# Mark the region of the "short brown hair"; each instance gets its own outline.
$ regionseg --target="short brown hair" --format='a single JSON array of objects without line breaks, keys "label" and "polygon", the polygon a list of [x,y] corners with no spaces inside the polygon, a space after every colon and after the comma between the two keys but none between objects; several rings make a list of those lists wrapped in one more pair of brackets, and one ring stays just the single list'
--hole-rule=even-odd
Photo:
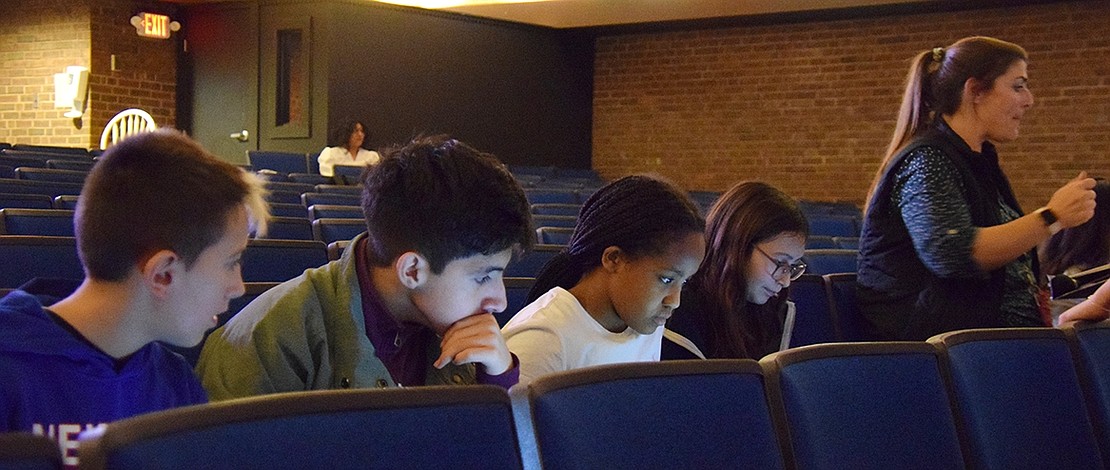
[{"label": "short brown hair", "polygon": [[189,268],[204,250],[223,237],[227,218],[234,207],[245,205],[256,232],[264,232],[268,211],[264,198],[265,192],[260,181],[240,168],[216,158],[182,133],[168,129],[129,137],[106,150],[89,174],[78,201],[75,216],[75,228],[79,254],[88,277],[105,281],[120,281],[127,277],[135,267],[160,250],[167,249],[177,253]]}]

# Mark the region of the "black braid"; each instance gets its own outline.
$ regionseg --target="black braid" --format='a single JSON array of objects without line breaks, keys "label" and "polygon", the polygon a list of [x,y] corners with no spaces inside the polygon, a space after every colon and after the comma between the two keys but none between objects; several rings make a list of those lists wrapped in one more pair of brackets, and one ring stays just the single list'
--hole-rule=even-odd
[{"label": "black braid", "polygon": [[619,179],[600,189],[586,201],[579,215],[575,230],[567,247],[541,269],[528,296],[529,303],[554,287],[571,288],[589,271],[600,265],[603,252],[610,246],[616,246],[630,256],[636,257],[660,253],[679,237],[692,232],[703,233],[704,221],[696,207],[686,194],[672,183],[653,176],[634,175]]}]

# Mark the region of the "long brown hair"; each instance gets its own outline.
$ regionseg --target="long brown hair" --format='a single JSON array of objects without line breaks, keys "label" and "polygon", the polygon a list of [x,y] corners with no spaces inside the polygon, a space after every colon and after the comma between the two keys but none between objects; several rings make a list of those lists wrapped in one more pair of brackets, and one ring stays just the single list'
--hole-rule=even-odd
[{"label": "long brown hair", "polygon": [[747,277],[746,271],[756,245],[785,233],[808,236],[808,222],[795,200],[774,187],[764,182],[750,181],[738,183],[722,195],[709,211],[706,222],[707,254],[701,266],[690,282],[701,298],[707,299],[704,305],[705,310],[708,356],[718,358],[759,358],[754,349],[761,343],[765,335],[756,316],[768,312],[775,312],[785,301],[785,296],[772,299],[755,312],[746,300]]},{"label": "long brown hair", "polygon": [[923,51],[914,56],[905,80],[905,88],[893,135],[881,164],[870,186],[867,199],[868,205],[879,181],[894,157],[908,142],[928,128],[939,116],[955,113],[961,104],[964,85],[968,79],[974,79],[980,84],[989,88],[997,78],[1018,60],[1028,61],[1028,54],[1022,47],[1012,43],[989,37],[975,36],[961,39],[947,47]]}]

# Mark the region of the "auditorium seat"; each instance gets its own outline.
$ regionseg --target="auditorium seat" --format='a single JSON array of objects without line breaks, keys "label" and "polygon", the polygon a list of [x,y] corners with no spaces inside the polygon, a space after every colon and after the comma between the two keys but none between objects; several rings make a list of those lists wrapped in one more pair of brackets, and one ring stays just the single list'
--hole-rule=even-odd
[{"label": "auditorium seat", "polygon": [[1074,359],[1064,332],[1050,328],[1000,328],[956,331],[935,336],[927,341],[943,348],[951,373],[950,387],[967,437],[967,460],[971,468],[1008,469],[1037,469],[1046,468],[1089,469],[1104,468],[1077,375]]},{"label": "auditorium seat", "polygon": [[288,280],[300,275],[307,269],[322,266],[328,263],[326,245],[318,241],[253,239],[248,242],[248,248],[243,252],[241,273],[244,282],[280,282]]},{"label": "auditorium seat", "polygon": [[7,433],[0,433],[0,469],[9,470],[61,470],[63,466],[63,458],[57,442],[49,437],[21,432],[11,432]]},{"label": "auditorium seat", "polygon": [[73,170],[89,172],[93,167],[96,162],[90,161],[86,162],[82,161],[63,159],[51,159],[47,161],[47,168]]},{"label": "auditorium seat", "polygon": [[570,241],[574,232],[574,228],[556,227],[538,227],[536,230],[538,243],[542,244],[567,245]]},{"label": "auditorium seat", "polygon": [[790,347],[796,347],[814,344],[840,341],[840,337],[836,329],[836,322],[826,281],[822,276],[808,273],[791,282],[789,289],[789,299],[795,303],[795,315],[790,338]]},{"label": "auditorium seat", "polygon": [[265,238],[272,239],[297,240],[313,240],[313,229],[310,223],[306,218],[300,217],[272,217],[268,223],[268,229]]},{"label": "auditorium seat", "polygon": [[0,193],[42,194],[52,197],[64,194],[71,195],[79,195],[83,185],[79,183],[39,181],[16,179],[0,179]]},{"label": "auditorium seat", "polygon": [[102,433],[80,442],[81,468],[239,469],[244,468],[478,468],[517,469],[522,467],[509,398],[503,389],[489,385],[310,391],[267,395],[174,409],[109,423]]},{"label": "auditorium seat", "polygon": [[309,220],[314,220],[322,218],[335,218],[356,219],[363,220],[364,216],[361,206],[349,205],[316,204],[308,207],[308,216]]},{"label": "auditorium seat", "polygon": [[797,469],[965,469],[955,420],[937,351],[931,344],[907,343],[846,343],[815,345],[771,354],[760,361],[766,372],[770,400],[783,425],[782,439],[788,441]]},{"label": "auditorium seat", "polygon": [[547,244],[536,244],[530,252],[524,254],[518,259],[513,260],[507,265],[504,275],[508,277],[536,277],[544,265],[565,247],[563,245]]},{"label": "auditorium seat", "polygon": [[0,288],[16,288],[37,277],[79,280],[84,279],[84,272],[77,252],[76,241],[74,237],[30,236],[7,236],[0,236]]},{"label": "auditorium seat", "polygon": [[286,204],[297,204],[305,207],[303,204],[302,193],[292,191],[272,190],[267,193],[266,199],[268,202]]},{"label": "auditorium seat", "polygon": [[77,147],[58,146],[29,144],[20,144],[18,143],[11,146],[11,149],[15,151],[22,151],[53,154],[60,154],[70,156],[90,158],[89,149]]},{"label": "auditorium seat", "polygon": [[357,195],[336,193],[328,193],[306,192],[301,195],[301,203],[306,207],[310,207],[317,204],[336,205],[361,206],[361,197]]},{"label": "auditorium seat", "polygon": [[817,274],[854,273],[858,270],[858,250],[834,249],[806,249],[804,252],[804,259],[807,265],[807,273]]},{"label": "auditorium seat", "polygon": [[287,176],[292,182],[315,185],[330,184],[334,182],[332,178],[323,176],[317,173],[292,173]]},{"label": "auditorium seat", "polygon": [[10,208],[8,209],[0,209],[0,235],[30,235],[74,237],[74,224],[73,219],[74,211],[57,209],[24,209]]},{"label": "auditorium seat", "polygon": [[533,223],[535,227],[554,227],[575,228],[577,221],[577,216],[542,215],[533,215],[532,217]]},{"label": "auditorium seat", "polygon": [[308,164],[306,155],[302,153],[280,152],[275,151],[249,150],[247,154],[252,171],[269,170],[284,174],[297,173],[308,173]]},{"label": "auditorium seat", "polygon": [[1095,429],[1095,435],[1099,442],[1102,453],[1103,462],[1110,462],[1110,320],[1100,322],[1081,322],[1063,329],[1073,343],[1073,348],[1077,354],[1081,382]]},{"label": "auditorium seat", "polygon": [[37,209],[48,209],[53,208],[52,202],[50,196],[39,194],[0,193],[0,208],[14,208]]},{"label": "auditorium seat", "polygon": [[341,240],[350,240],[359,234],[365,232],[367,229],[366,221],[361,218],[319,218],[311,221],[312,238],[326,244]]},{"label": "auditorium seat", "polygon": [[841,236],[850,237],[857,237],[861,234],[858,219],[852,216],[830,214],[828,215],[822,214],[807,216],[811,236],[812,235]]},{"label": "auditorium seat", "polygon": [[565,204],[549,203],[547,204],[531,204],[531,213],[535,215],[550,215],[571,216],[576,217],[578,216],[582,206],[579,204]]},{"label": "auditorium seat", "polygon": [[333,166],[333,179],[336,183],[344,185],[356,185],[360,184],[360,178],[362,173],[367,167],[363,165],[343,165],[337,164]]},{"label": "auditorium seat", "polygon": [[298,202],[296,203],[282,203],[270,202],[270,212],[272,216],[279,217],[290,217],[307,218],[308,213],[306,208]]},{"label": "auditorium seat", "polygon": [[833,237],[825,235],[811,235],[807,237],[805,244],[805,249],[833,249],[838,248]]},{"label": "auditorium seat", "polygon": [[327,244],[327,249],[328,259],[331,261],[339,260],[342,256],[344,252],[349,245],[351,240],[347,239],[348,240],[339,240]]},{"label": "auditorium seat", "polygon": [[839,341],[853,342],[875,340],[869,321],[863,315],[859,307],[856,295],[856,273],[837,273],[824,275],[833,309],[833,317],[836,322]]},{"label": "auditorium seat", "polygon": [[53,182],[65,182],[83,184],[85,179],[88,175],[88,171],[42,168],[24,167],[14,169],[17,180],[18,179]]},{"label": "auditorium seat", "polygon": [[75,210],[78,202],[79,196],[75,195],[60,195],[52,199],[52,208],[56,209]]},{"label": "auditorium seat", "polygon": [[523,190],[530,204],[548,204],[552,203],[565,204],[580,204],[579,196],[574,190],[564,189],[544,189],[528,188]]},{"label": "auditorium seat", "polygon": [[722,193],[711,191],[688,191],[688,194],[693,201],[701,208],[703,215],[708,213],[709,210],[720,197]]},{"label": "auditorium seat", "polygon": [[561,372],[540,377],[526,387],[540,463],[544,468],[577,469],[714,468],[744,468],[777,469],[785,466],[765,395],[762,370],[754,360],[689,360],[603,365]]},{"label": "auditorium seat", "polygon": [[2,164],[4,162],[0,162],[0,179],[15,179],[14,168],[8,165]]},{"label": "auditorium seat", "polygon": [[304,183],[280,182],[269,181],[265,183],[267,189],[272,190],[301,193],[312,192],[315,186],[311,184]]},{"label": "auditorium seat", "polygon": [[829,248],[849,249],[854,250],[858,250],[859,248],[860,237],[856,236],[850,237],[839,236],[837,237],[831,237],[833,242],[835,246]]},{"label": "auditorium seat", "polygon": [[332,184],[319,184],[314,187],[314,192],[321,193],[336,193],[360,196],[363,188],[359,186],[336,185]]}]

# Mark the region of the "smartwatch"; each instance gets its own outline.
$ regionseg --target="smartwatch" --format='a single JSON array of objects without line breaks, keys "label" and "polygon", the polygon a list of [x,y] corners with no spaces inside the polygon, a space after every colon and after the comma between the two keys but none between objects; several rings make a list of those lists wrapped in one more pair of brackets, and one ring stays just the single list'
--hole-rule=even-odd
[{"label": "smartwatch", "polygon": [[1051,234],[1054,235],[1060,231],[1063,228],[1055,214],[1047,207],[1042,207],[1035,212],[1039,215]]}]

